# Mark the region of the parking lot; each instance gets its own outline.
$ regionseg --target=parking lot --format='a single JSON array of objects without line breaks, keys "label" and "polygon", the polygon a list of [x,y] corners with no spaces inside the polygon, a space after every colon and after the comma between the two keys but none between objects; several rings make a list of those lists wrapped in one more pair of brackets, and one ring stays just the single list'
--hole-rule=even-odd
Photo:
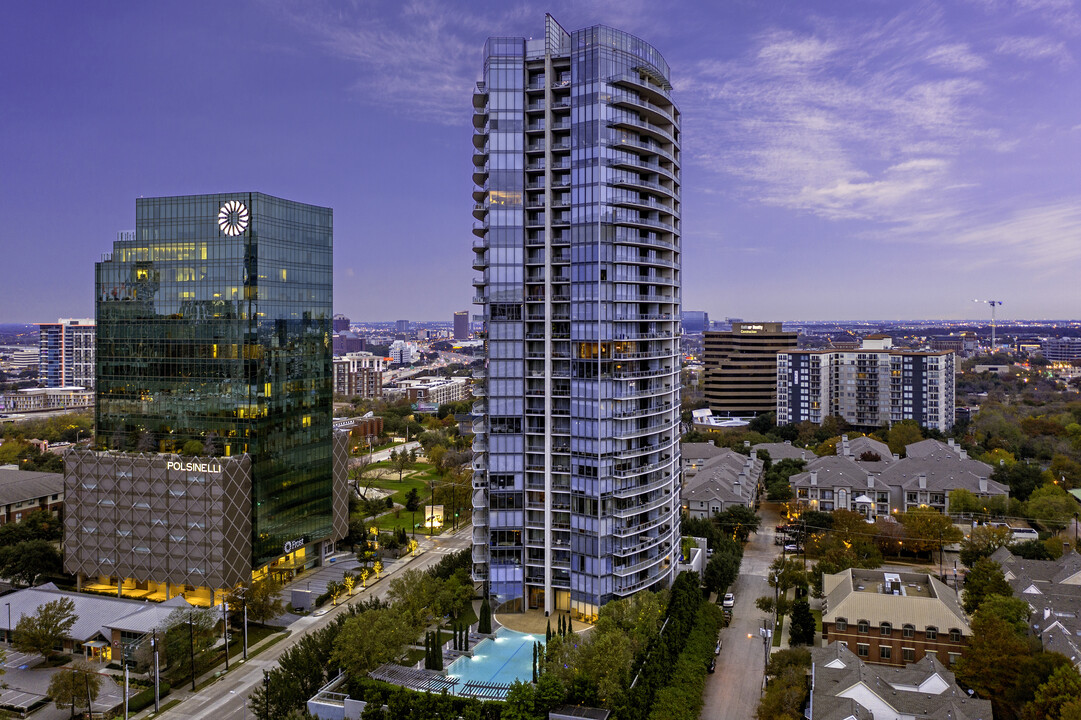
[{"label": "parking lot", "polygon": [[[42,661],[42,657],[18,652],[11,648],[6,648],[6,656],[3,661],[4,675],[2,679],[5,686],[0,693],[0,705],[22,711],[44,700],[48,703],[31,715],[36,720],[59,720],[70,717],[70,709],[57,709],[51,701],[47,700],[46,691],[53,675],[65,668],[37,668]],[[93,704],[95,710],[104,710],[120,703],[123,695],[122,684],[118,686],[101,665],[102,681],[98,695]]]}]

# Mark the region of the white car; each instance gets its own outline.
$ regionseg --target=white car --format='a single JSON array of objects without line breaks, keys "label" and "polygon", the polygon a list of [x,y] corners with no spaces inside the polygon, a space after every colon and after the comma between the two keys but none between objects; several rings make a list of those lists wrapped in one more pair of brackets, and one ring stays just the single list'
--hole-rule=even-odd
[{"label": "white car", "polygon": [[725,593],[722,604],[724,608],[734,608],[734,593]]}]

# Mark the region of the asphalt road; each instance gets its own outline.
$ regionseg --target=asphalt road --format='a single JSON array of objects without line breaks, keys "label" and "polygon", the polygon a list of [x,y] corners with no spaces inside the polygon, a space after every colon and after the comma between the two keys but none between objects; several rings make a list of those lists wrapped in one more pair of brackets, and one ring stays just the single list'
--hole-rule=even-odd
[{"label": "asphalt road", "polygon": [[701,719],[748,720],[753,717],[760,697],[764,673],[766,649],[759,631],[766,616],[753,605],[758,597],[772,594],[767,581],[769,565],[780,552],[780,547],[774,545],[773,540],[780,516],[764,504],[761,509],[762,523],[759,532],[751,537],[745,548],[739,577],[731,591],[736,596],[731,625],[721,631],[723,646],[717,661],[715,674],[707,676]]},{"label": "asphalt road", "polygon": [[[238,720],[242,718],[258,718],[247,707],[247,696],[263,681],[263,669],[272,669],[281,655],[302,637],[328,624],[344,608],[343,604],[320,617],[309,616],[301,618],[288,627],[293,632],[288,639],[278,643],[241,666],[243,669],[234,670],[215,683],[190,696],[179,705],[157,717],[169,720]],[[384,598],[389,587],[389,578],[405,569],[424,570],[438,562],[447,554],[471,546],[471,526],[466,526],[453,536],[437,536],[428,550],[371,586],[368,591],[354,596],[354,600],[366,599],[370,596]]]}]

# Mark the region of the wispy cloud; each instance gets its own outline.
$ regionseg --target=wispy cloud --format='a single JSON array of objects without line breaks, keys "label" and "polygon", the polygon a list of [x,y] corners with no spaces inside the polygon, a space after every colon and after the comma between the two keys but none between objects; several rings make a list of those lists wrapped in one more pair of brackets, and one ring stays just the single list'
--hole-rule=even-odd
[{"label": "wispy cloud", "polygon": [[1002,39],[995,48],[997,53],[1027,60],[1047,60],[1052,61],[1063,68],[1072,65],[1073,59],[1064,42],[1051,38],[1039,36],[1015,36]]},{"label": "wispy cloud", "polygon": [[313,3],[297,4],[287,3],[279,7],[293,22],[309,33],[332,54],[355,63],[359,73],[354,89],[365,103],[395,107],[413,118],[444,124],[456,124],[468,119],[470,88],[477,78],[483,38],[498,26],[506,26],[520,10],[512,7],[497,16],[472,14],[466,6],[443,3],[433,0],[408,0],[407,2],[363,4],[351,7]]},{"label": "wispy cloud", "polygon": [[[978,72],[987,64],[963,43],[942,43],[927,24],[902,15],[859,32],[822,22],[814,33],[774,30],[759,35],[745,55],[729,62],[702,61],[678,88],[686,101],[687,133],[692,156],[714,171],[740,176],[747,199],[812,213],[830,219],[858,219],[905,224],[913,215],[930,213],[933,198],[963,183],[953,176],[954,160],[965,145],[991,138],[997,133],[977,123],[974,103],[984,88]],[[938,69],[934,74],[919,71],[930,63]]]}]

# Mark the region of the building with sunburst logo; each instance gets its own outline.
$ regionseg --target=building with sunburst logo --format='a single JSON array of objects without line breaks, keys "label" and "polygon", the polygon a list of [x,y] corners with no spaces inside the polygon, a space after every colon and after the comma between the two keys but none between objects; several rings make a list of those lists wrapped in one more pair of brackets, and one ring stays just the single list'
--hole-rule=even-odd
[{"label": "building with sunburst logo", "polygon": [[194,601],[214,601],[217,592],[269,572],[287,577],[318,563],[348,529],[344,439],[332,437],[332,210],[254,193],[137,199],[135,232],[122,232],[111,253],[96,264],[96,428],[94,448],[70,452],[66,459],[67,504],[65,567],[86,586],[154,599],[182,594]]}]

